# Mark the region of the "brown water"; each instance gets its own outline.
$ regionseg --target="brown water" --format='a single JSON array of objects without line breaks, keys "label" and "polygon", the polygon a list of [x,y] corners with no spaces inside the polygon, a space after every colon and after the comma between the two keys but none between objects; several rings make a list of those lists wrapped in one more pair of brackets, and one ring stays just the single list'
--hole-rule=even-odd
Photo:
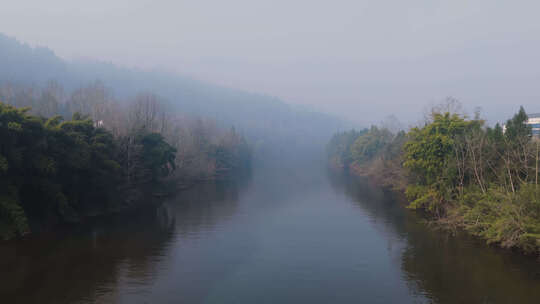
[{"label": "brown water", "polygon": [[0,303],[350,303],[540,303],[540,261],[490,247],[470,237],[449,235],[428,229],[415,214],[402,208],[393,196],[366,182],[342,177],[331,177],[324,170],[310,169],[271,170],[262,169],[255,172],[253,179],[246,184],[205,184],[181,193],[156,210],[150,210],[99,220],[74,230],[0,244]]}]

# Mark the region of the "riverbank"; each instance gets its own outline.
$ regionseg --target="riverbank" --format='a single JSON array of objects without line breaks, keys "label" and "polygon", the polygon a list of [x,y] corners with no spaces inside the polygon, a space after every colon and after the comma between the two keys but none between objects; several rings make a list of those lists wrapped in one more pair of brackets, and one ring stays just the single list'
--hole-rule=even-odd
[{"label": "riverbank", "polygon": [[[0,240],[22,237],[32,232],[42,231],[59,224],[78,224],[87,218],[115,213],[145,205],[152,205],[153,201],[187,185],[210,179],[226,179],[243,172],[250,170],[251,152],[244,138],[232,129],[216,139],[216,143],[210,141],[201,122],[197,127],[201,134],[190,136],[199,143],[194,146],[177,139],[174,132],[164,132],[175,127],[177,131],[183,130],[174,125],[162,126],[159,131],[131,120],[127,121],[123,131],[103,127],[103,121],[94,121],[88,116],[75,111],[69,121],[58,115],[48,118],[30,113],[30,108],[18,108],[0,102]],[[147,104],[157,106],[150,98],[133,105],[134,111]]]},{"label": "riverbank", "polygon": [[407,208],[423,211],[433,223],[454,231],[461,229],[483,239],[488,243],[534,255],[540,254],[540,190],[537,185],[538,177],[538,143],[532,139],[530,127],[525,124],[527,117],[523,109],[506,123],[506,133],[497,124],[494,128],[486,127],[480,118],[471,119],[457,114],[433,112],[430,120],[423,126],[393,134],[388,130],[375,127],[360,131],[352,131],[336,134],[328,146],[330,167],[340,168],[358,176],[367,176],[379,184],[406,195],[408,201]]},{"label": "riverbank", "polygon": [[524,248],[517,246],[509,246],[505,244],[495,242],[491,242],[482,234],[470,229],[470,225],[467,224],[467,219],[460,208],[459,202],[454,202],[454,204],[447,207],[447,215],[440,217],[435,217],[427,210],[410,208],[411,201],[408,197],[406,191],[406,186],[402,180],[398,179],[390,179],[385,175],[377,171],[380,165],[379,161],[364,166],[352,165],[346,170],[333,166],[329,166],[329,170],[334,174],[341,174],[346,173],[348,178],[357,179],[368,179],[373,185],[381,188],[394,194],[397,201],[402,208],[409,208],[414,210],[425,222],[429,229],[454,235],[466,233],[482,242],[487,243],[487,245],[495,245],[503,250],[510,250],[523,255],[532,256],[539,256],[538,249]]}]

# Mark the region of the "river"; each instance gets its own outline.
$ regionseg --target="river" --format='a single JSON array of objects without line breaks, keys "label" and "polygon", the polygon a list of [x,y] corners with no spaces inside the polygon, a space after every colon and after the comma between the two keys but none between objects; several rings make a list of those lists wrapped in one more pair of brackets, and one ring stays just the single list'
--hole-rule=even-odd
[{"label": "river", "polygon": [[460,234],[453,236],[430,228],[414,213],[403,208],[395,197],[364,180],[333,176],[317,165],[306,168],[271,169],[257,169],[250,180],[240,183],[209,183],[196,186],[169,199],[157,210],[151,209],[97,220],[68,231],[33,236],[26,240],[0,243],[0,292],[2,303],[335,303],[538,303],[540,298],[540,262],[534,258],[487,246],[483,242]]}]

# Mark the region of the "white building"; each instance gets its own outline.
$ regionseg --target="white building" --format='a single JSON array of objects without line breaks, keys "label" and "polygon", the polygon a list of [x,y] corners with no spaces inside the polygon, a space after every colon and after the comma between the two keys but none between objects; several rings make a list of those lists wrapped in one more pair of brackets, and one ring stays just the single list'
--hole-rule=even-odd
[{"label": "white building", "polygon": [[[526,124],[530,125],[532,129],[532,136],[539,138],[540,138],[540,113],[535,113],[531,114],[527,114],[528,118]],[[504,124],[502,125],[503,129],[503,134],[506,130],[506,125]]]},{"label": "white building", "polygon": [[532,130],[532,135],[536,137],[540,137],[540,113],[536,113],[532,114],[528,114],[528,121],[525,123],[531,126]]},{"label": "white building", "polygon": [[99,128],[104,127],[104,123],[103,120],[99,120],[94,122],[94,126],[95,128]]}]

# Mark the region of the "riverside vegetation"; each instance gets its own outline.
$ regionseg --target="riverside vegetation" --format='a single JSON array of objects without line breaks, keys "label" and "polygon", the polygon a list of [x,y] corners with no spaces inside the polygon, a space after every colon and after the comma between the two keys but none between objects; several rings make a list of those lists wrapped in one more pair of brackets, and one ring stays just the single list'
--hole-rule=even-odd
[{"label": "riverside vegetation", "polygon": [[348,170],[354,174],[367,175],[384,185],[405,193],[408,200],[408,208],[424,211],[433,220],[453,229],[461,228],[492,243],[534,254],[540,254],[540,189],[538,184],[539,172],[539,140],[532,136],[530,126],[525,123],[528,119],[525,110],[521,107],[518,113],[506,122],[505,129],[498,124],[493,127],[487,126],[477,113],[473,118],[448,110],[434,109],[425,123],[407,131],[391,132],[387,129],[374,126],[360,131],[354,130],[335,134],[326,147],[331,167]]},{"label": "riverside vegetation", "polygon": [[[3,83],[0,88],[0,121],[0,240],[24,235],[32,231],[62,223],[77,223],[89,216],[115,212],[151,203],[153,198],[171,189],[201,180],[230,178],[233,174],[250,170],[250,150],[244,138],[232,128],[228,131],[218,128],[214,123],[184,116],[167,108],[167,104],[154,93],[141,93],[129,100],[115,100],[109,90],[99,81],[65,94],[61,86],[53,81],[43,88]],[[59,114],[72,119],[66,121]]]}]

